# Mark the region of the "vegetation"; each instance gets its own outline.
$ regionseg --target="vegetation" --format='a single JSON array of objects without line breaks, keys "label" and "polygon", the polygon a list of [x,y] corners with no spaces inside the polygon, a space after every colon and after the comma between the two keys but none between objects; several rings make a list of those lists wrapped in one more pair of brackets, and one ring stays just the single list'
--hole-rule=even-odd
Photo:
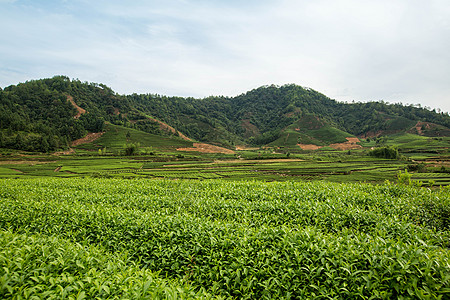
[{"label": "vegetation", "polygon": [[[313,90],[294,85],[265,86],[235,97],[181,98],[149,94],[120,96],[106,86],[58,76],[6,87],[0,94],[0,298],[135,299],[325,299],[353,298],[370,299],[445,299],[450,297],[450,151],[450,115],[418,107],[380,102],[347,104],[334,101]],[[199,140],[235,150],[220,151],[216,146],[202,144]],[[58,149],[68,150],[50,154]]]},{"label": "vegetation", "polygon": [[[432,190],[392,184],[376,186],[364,184],[229,182],[221,181],[167,181],[96,179],[42,179],[2,180],[0,190],[3,199],[0,220],[2,247],[1,296],[22,294],[30,297],[45,294],[78,297],[83,291],[86,298],[155,292],[164,296],[173,292],[196,296],[205,295],[259,299],[264,298],[422,298],[446,298],[450,290],[450,254],[448,248],[450,233],[449,189]],[[23,259],[31,263],[20,263]]]},{"label": "vegetation", "polygon": [[369,152],[369,155],[380,158],[391,159],[399,159],[400,157],[400,155],[397,148],[395,147],[388,146],[386,147],[382,147],[374,149]]},{"label": "vegetation", "polygon": [[409,132],[425,136],[440,137],[450,136],[450,118],[448,114],[414,106],[392,105],[382,102],[357,103],[347,104],[334,101],[316,91],[295,85],[273,86],[264,86],[235,97],[211,97],[200,99],[162,96],[153,94],[120,96],[115,93],[106,85],[72,80],[64,76],[56,76],[49,79],[35,80],[7,87],[0,91],[0,147],[33,151],[46,152],[68,147],[71,141],[83,137],[89,132],[99,132],[104,130],[105,122],[165,137],[177,137],[183,134],[195,140],[231,147],[237,144],[266,145],[276,141],[276,145],[282,144],[288,141],[287,147],[294,142],[321,145],[345,142],[345,137],[403,133]]},{"label": "vegetation", "polygon": [[99,148],[107,148],[109,152],[118,155],[123,149],[125,144],[140,144],[142,151],[145,148],[151,147],[163,151],[173,151],[177,148],[188,147],[192,147],[192,142],[187,141],[177,137],[162,136],[149,133],[119,125],[106,124],[104,134],[92,143],[84,144],[77,147],[75,149],[95,150]]},{"label": "vegetation", "polygon": [[148,269],[141,267],[129,259],[125,253],[111,254],[101,248],[94,245],[83,245],[55,236],[49,236],[33,233],[18,233],[8,230],[0,230],[0,263],[2,267],[2,285],[0,289],[0,294],[3,299],[33,298],[46,299],[60,299],[65,298],[82,299],[105,298],[152,299],[164,298],[169,299],[207,299],[213,297],[204,292],[195,292],[193,288],[188,285],[177,281],[164,279],[158,276],[158,272],[152,272]]}]

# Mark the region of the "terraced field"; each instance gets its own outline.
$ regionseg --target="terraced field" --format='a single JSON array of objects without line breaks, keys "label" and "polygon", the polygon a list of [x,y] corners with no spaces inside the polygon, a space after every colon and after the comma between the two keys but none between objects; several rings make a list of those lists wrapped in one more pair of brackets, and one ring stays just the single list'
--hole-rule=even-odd
[{"label": "terraced field", "polygon": [[159,159],[140,157],[129,158],[109,157],[79,157],[72,159],[61,159],[38,164],[33,161],[23,161],[19,163],[3,164],[0,173],[0,177],[11,177],[15,178],[35,176],[69,177],[80,176],[101,176],[114,177],[133,176],[155,178],[186,179],[197,179],[220,178],[231,180],[294,181],[311,180],[325,180],[339,182],[358,182],[362,181],[381,182],[385,180],[395,180],[396,173],[406,167],[405,162],[384,160],[376,160],[368,158],[344,162],[334,161],[305,161],[298,159],[244,160],[229,159],[215,160],[208,158],[201,160],[178,160],[173,158],[168,161],[158,161]]}]

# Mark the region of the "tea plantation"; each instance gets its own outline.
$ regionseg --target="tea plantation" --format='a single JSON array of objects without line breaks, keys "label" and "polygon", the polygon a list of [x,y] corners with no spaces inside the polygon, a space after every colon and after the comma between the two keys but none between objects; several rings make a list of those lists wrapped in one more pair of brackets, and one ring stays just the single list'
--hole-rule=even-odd
[{"label": "tea plantation", "polygon": [[359,183],[338,184],[327,182],[266,182],[210,180],[205,181],[85,178],[47,178],[30,179],[0,179],[0,298],[29,299],[212,299],[450,299],[450,188],[431,189],[391,184],[375,185]]}]

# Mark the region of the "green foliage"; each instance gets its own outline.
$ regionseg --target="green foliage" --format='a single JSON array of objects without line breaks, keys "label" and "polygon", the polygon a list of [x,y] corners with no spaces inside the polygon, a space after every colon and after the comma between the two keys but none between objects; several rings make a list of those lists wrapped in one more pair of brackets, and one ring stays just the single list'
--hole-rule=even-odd
[{"label": "green foliage", "polygon": [[138,154],[140,145],[139,144],[129,143],[124,145],[124,154],[128,156],[129,156],[133,155]]},{"label": "green foliage", "polygon": [[3,299],[102,299],[134,299],[181,298],[186,299],[213,298],[204,292],[195,292],[193,288],[189,286],[176,281],[159,278],[158,274],[140,267],[128,258],[126,253],[118,253],[113,255],[97,247],[91,245],[86,246],[78,243],[73,243],[65,239],[36,234],[18,234],[10,231],[0,230],[0,266],[2,266],[0,273],[1,278],[0,295]]},{"label": "green foliage", "polygon": [[427,171],[426,166],[423,162],[422,163],[418,163],[408,164],[409,165],[407,167],[408,171],[416,171],[420,173],[423,173]]},{"label": "green foliage", "polygon": [[92,110],[87,114],[81,115],[78,119],[74,118],[76,110],[68,100],[68,94],[72,93],[77,102],[81,104],[84,96],[90,99],[95,99],[96,90],[90,90],[88,94],[83,93],[76,88],[90,89],[92,85],[84,85],[75,81],[71,82],[67,77],[58,76],[50,79],[31,81],[15,86],[9,86],[0,92],[0,130],[5,129],[8,133],[3,139],[3,147],[31,151],[37,151],[46,152],[67,147],[69,141],[83,137],[89,131],[98,132],[103,130],[104,118],[99,110]]},{"label": "green foliage", "polygon": [[[154,94],[119,96],[105,85],[71,80],[63,75],[51,78],[26,82],[0,90],[0,128],[4,135],[0,140],[2,147],[45,152],[48,143],[48,151],[66,147],[70,141],[84,136],[88,132],[99,132],[104,130],[106,122],[124,127],[162,136],[176,135],[180,132],[196,140],[229,146],[247,143],[258,145],[265,145],[276,141],[285,134],[286,129],[293,130],[300,124],[301,137],[325,144],[344,142],[348,134],[353,135],[380,133],[387,134],[410,131],[418,121],[437,123],[425,128],[424,135],[445,137],[450,135],[450,116],[445,113],[439,113],[418,107],[380,102],[358,103],[349,104],[337,102],[316,91],[293,84],[281,86],[264,86],[234,97],[210,97],[202,99],[163,96]],[[75,118],[77,111],[67,99],[72,96],[77,105],[89,112]],[[32,134],[43,138],[42,149],[36,149],[32,140]],[[162,121],[178,130],[174,132],[159,124],[156,120]],[[13,140],[20,131],[24,139],[19,145]]]},{"label": "green foliage", "polygon": [[412,174],[408,173],[406,169],[405,170],[403,174],[401,171],[398,172],[397,177],[397,183],[400,184],[407,185],[411,185],[412,181],[411,180]]},{"label": "green foliage", "polygon": [[[139,143],[141,147],[147,148],[151,147],[151,148],[164,151],[173,150],[177,148],[192,147],[192,142],[186,141],[180,138],[157,135],[117,125],[107,124],[105,126],[105,132],[99,139],[95,140],[95,145],[107,148],[109,152],[118,154],[124,150],[124,143],[128,143],[135,144]],[[79,148],[87,147],[89,145],[81,145]],[[127,139],[126,135],[129,131],[130,137]],[[97,149],[97,147],[93,149]]]},{"label": "green foliage", "polygon": [[394,159],[398,159],[402,156],[399,153],[398,148],[394,146],[389,146],[385,147],[382,147],[376,148],[370,151],[369,154],[371,156],[378,157],[376,158]]},{"label": "green foliage", "polygon": [[[450,291],[450,253],[447,245],[450,235],[449,211],[450,189],[431,190],[402,185],[385,184],[377,186],[365,184],[229,182],[221,181],[185,181],[127,180],[82,178],[64,179],[1,180],[0,191],[2,206],[0,213],[0,228],[5,230],[0,239],[2,245],[0,259],[3,297],[13,297],[28,292],[41,297],[46,291],[58,298],[64,292],[75,297],[84,290],[86,298],[135,298],[141,290],[164,297],[176,288],[178,297],[208,297],[205,291],[214,296],[254,299],[287,298],[383,298],[387,299],[416,298],[444,299]],[[144,289],[149,278],[153,278],[151,288]],[[165,292],[159,288],[167,282]]]},{"label": "green foliage", "polygon": [[444,166],[441,166],[441,167],[438,172],[443,173],[450,173],[450,169],[448,169]]},{"label": "green foliage", "polygon": [[[412,180],[412,174],[408,173],[409,172],[405,169],[403,174],[400,170],[397,174],[397,183],[403,185],[412,185],[418,187],[422,186],[423,184],[423,182],[418,180]],[[434,183],[429,184],[432,186],[433,184]]]}]

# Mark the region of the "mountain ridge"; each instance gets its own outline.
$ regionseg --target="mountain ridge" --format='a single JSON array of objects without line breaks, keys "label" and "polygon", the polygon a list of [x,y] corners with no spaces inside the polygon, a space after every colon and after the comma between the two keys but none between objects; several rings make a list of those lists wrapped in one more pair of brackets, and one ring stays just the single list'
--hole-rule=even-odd
[{"label": "mountain ridge", "polygon": [[[212,96],[200,99],[189,97],[172,97],[153,94],[142,94],[120,95],[105,85],[71,80],[66,76],[57,76],[50,78],[29,81],[0,89],[0,146],[25,150],[46,152],[68,147],[71,141],[81,138],[89,132],[99,132],[103,130],[105,122],[136,129],[152,134],[182,138],[234,149],[235,145],[262,146],[272,144],[287,134],[286,145],[315,144],[322,146],[342,142],[348,137],[370,137],[401,132],[407,132],[428,136],[450,136],[450,116],[446,113],[433,111],[423,108],[398,104],[388,104],[384,102],[344,103],[331,99],[317,91],[292,84],[280,86],[268,85],[260,87],[234,97]],[[305,128],[306,121],[317,120],[316,128]],[[309,138],[314,143],[307,143]]]}]

